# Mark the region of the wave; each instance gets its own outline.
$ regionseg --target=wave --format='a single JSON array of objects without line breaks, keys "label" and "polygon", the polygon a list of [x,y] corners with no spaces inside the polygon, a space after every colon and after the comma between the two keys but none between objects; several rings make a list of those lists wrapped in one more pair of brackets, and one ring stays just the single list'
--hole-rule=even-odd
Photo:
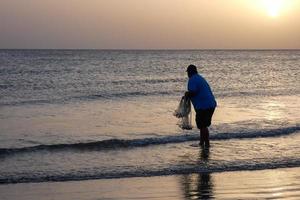
[{"label": "wave", "polygon": [[296,95],[300,94],[300,90],[298,88],[292,89],[280,89],[270,88],[267,90],[257,89],[253,91],[238,91],[234,89],[230,90],[232,91],[225,90],[225,91],[220,90],[216,92],[215,91],[215,96],[218,97],[224,98],[225,97],[266,97],[285,96],[288,95]]},{"label": "wave", "polygon": [[[131,79],[117,80],[105,81],[101,80],[97,82],[86,82],[85,81],[83,90],[87,87],[93,87],[93,83],[95,85],[110,85],[108,86],[117,85],[130,85],[130,86],[134,85],[149,84],[154,85],[152,84],[169,83],[183,83],[187,82],[186,78],[155,78],[157,79],[151,78],[152,79],[147,78],[145,79]],[[80,82],[76,83],[71,82],[73,83],[61,84],[59,85],[47,82],[43,82],[40,86],[39,90],[40,89],[58,89],[56,90],[63,88],[68,89],[71,87],[77,86],[76,88],[80,86],[82,87],[81,83],[80,85]],[[0,84],[0,89],[7,89],[18,90],[31,89],[38,86],[34,86],[31,84],[19,84],[4,83]],[[32,71],[28,71],[31,73],[37,73],[50,74],[51,76],[51,72],[60,73],[71,71],[70,69],[43,69],[40,73],[40,71],[36,72]],[[7,72],[7,71],[12,69],[0,69],[0,74],[8,73]],[[17,73],[27,73],[21,71]],[[36,69],[39,70],[41,69]]]},{"label": "wave", "polygon": [[[9,99],[0,97],[1,101],[0,102],[0,106],[20,106],[25,105],[48,104],[63,104],[75,102],[80,101],[90,101],[108,99],[116,99],[136,97],[159,96],[167,96],[180,97],[184,92],[184,90],[171,90],[165,89],[167,90],[145,91],[133,91],[123,92],[103,93],[99,92],[99,95],[95,92],[91,92],[91,94],[74,95],[70,94],[69,96],[62,96],[57,98],[53,98],[49,99],[41,97],[40,99],[19,99],[13,98]],[[296,89],[283,89],[281,90],[269,90],[268,92],[262,91],[254,91],[250,92],[242,91],[218,91],[214,94],[217,98],[236,97],[247,97],[264,96],[262,97],[271,96],[299,95],[300,90]],[[5,89],[10,86],[6,85],[0,84],[0,90]]]},{"label": "wave", "polygon": [[10,101],[0,102],[0,106],[19,106],[26,105],[45,104],[60,104],[69,103],[73,101],[97,100],[109,99],[120,98],[134,97],[147,96],[158,96],[175,95],[179,96],[183,94],[183,90],[174,90],[170,91],[166,90],[167,91],[156,91],[144,92],[140,91],[112,93],[113,94],[90,94],[75,96],[71,96],[53,99],[32,99],[16,101]]},{"label": "wave", "polygon": [[[181,143],[189,141],[195,141],[199,140],[199,135],[194,133],[189,134],[179,135],[171,135],[159,137],[146,138],[136,139],[126,140],[128,139],[113,139],[91,142],[81,143],[59,144],[46,144],[20,148],[0,148],[0,156],[7,156],[12,154],[23,153],[27,153],[41,151],[62,151],[66,150],[83,151],[93,151],[110,150],[114,150],[128,148],[133,148],[144,147],[154,145],[160,145],[174,143]],[[246,139],[262,137],[275,137],[287,135],[300,131],[300,126],[293,126],[291,127],[287,127],[275,129],[263,130],[258,130],[250,132],[241,132],[219,133],[211,135],[211,140],[218,140],[241,139]]]},{"label": "wave", "polygon": [[179,94],[179,93],[183,94],[183,91],[181,90],[174,90],[172,91],[158,91],[144,92],[140,91],[128,92],[123,92],[111,94],[101,95],[96,95],[98,94],[83,96],[73,97],[75,100],[75,98],[78,99],[97,99],[101,98],[106,99],[104,98],[108,99],[113,97],[120,98],[124,97],[139,96],[161,96],[166,95]]},{"label": "wave", "polygon": [[300,167],[300,159],[287,158],[289,159],[275,160],[270,162],[252,163],[242,161],[240,162],[231,162],[229,163],[210,166],[204,165],[181,165],[169,166],[164,168],[156,169],[136,169],[125,171],[115,170],[117,171],[104,172],[100,170],[82,171],[52,175],[48,174],[24,174],[16,176],[4,177],[0,177],[0,184],[25,183],[52,182],[77,181],[87,180],[104,179],[118,179],[122,178],[145,177],[163,176],[174,175],[181,175],[197,173],[201,174],[205,174],[225,172],[235,171],[276,169],[281,168],[287,168]]},{"label": "wave", "polygon": [[134,83],[135,84],[140,84],[145,83],[149,84],[166,83],[182,83],[187,82],[187,79],[182,77],[177,77],[179,78],[158,78],[154,79],[154,78],[149,79],[149,78],[144,79],[140,79],[128,80],[129,79],[123,80],[107,81],[103,81],[99,83],[106,84],[113,84],[117,85],[130,84]]}]

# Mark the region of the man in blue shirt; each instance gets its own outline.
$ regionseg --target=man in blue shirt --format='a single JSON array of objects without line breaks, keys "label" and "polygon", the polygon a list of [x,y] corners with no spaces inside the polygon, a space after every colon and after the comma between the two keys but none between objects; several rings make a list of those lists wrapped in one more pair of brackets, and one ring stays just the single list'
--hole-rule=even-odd
[{"label": "man in blue shirt", "polygon": [[188,90],[185,94],[185,96],[190,98],[194,107],[196,114],[196,122],[197,126],[200,130],[200,145],[209,147],[209,132],[208,128],[211,124],[211,121],[215,108],[217,105],[216,101],[209,85],[205,79],[200,75],[199,75],[197,71],[197,67],[194,65],[189,65],[186,71],[188,75],[189,79],[188,82]]}]

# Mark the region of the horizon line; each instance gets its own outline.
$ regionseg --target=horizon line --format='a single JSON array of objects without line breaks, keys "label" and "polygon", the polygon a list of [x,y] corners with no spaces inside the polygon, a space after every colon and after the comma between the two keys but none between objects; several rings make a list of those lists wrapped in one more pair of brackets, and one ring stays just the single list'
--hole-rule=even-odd
[{"label": "horizon line", "polygon": [[105,51],[299,51],[300,49],[300,48],[173,48],[175,49],[169,48],[0,48],[0,50],[80,50],[86,50]]}]

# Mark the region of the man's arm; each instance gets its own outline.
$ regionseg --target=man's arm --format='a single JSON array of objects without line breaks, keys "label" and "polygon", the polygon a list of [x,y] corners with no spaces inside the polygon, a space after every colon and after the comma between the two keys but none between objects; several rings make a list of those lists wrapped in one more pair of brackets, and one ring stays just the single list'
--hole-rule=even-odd
[{"label": "man's arm", "polygon": [[189,79],[187,87],[187,91],[185,92],[185,96],[189,98],[191,98],[197,95],[198,91],[198,87],[195,81],[196,80],[193,80]]},{"label": "man's arm", "polygon": [[191,98],[197,95],[196,94],[195,92],[187,91],[185,93],[185,97]]}]

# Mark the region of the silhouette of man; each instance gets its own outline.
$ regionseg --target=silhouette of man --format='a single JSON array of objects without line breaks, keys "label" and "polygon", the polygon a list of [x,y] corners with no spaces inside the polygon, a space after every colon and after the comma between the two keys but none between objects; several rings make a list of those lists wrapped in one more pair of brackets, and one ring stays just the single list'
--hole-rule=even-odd
[{"label": "silhouette of man", "polygon": [[198,73],[196,65],[189,65],[186,71],[189,78],[188,83],[188,87],[187,85],[188,90],[185,94],[185,96],[190,98],[194,107],[196,114],[196,122],[197,126],[200,130],[200,140],[199,145],[209,147],[210,143],[209,142],[209,132],[208,128],[211,124],[212,117],[215,109],[217,105],[215,98],[209,85],[205,79],[200,75]]}]

